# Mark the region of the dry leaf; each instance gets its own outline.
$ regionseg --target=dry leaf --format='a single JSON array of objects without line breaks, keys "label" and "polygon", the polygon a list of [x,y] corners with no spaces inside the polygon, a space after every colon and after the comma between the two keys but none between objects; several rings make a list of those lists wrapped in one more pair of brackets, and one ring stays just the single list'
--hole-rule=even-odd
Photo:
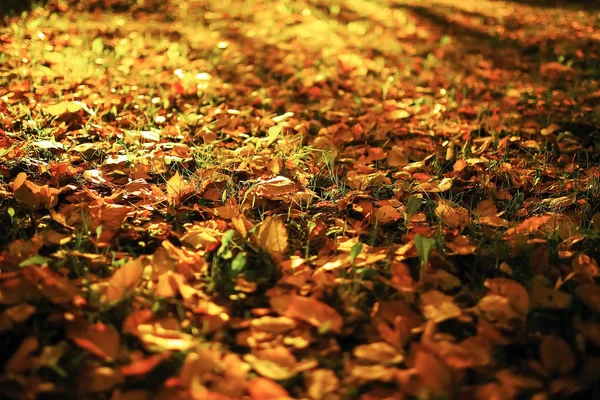
[{"label": "dry leaf", "polygon": [[421,309],[425,317],[439,323],[448,319],[457,318],[462,314],[462,309],[453,303],[453,298],[435,290],[433,290],[421,294],[420,299]]},{"label": "dry leaf", "polygon": [[166,186],[167,192],[167,200],[171,206],[177,206],[181,205],[182,201],[182,197],[193,191],[193,189],[181,176],[178,170],[167,182]]},{"label": "dry leaf", "polygon": [[278,262],[282,261],[287,250],[288,246],[288,236],[286,228],[284,224],[281,220],[269,216],[260,224],[256,236],[256,240],[259,246],[268,251],[271,256]]},{"label": "dry leaf", "polygon": [[67,337],[74,341],[80,347],[86,350],[96,356],[111,362],[117,359],[119,353],[120,343],[120,334],[111,326],[100,323],[91,325],[82,320],[77,320],[70,324],[67,329]]},{"label": "dry leaf", "polygon": [[272,380],[270,379],[258,377],[251,380],[248,384],[248,391],[252,400],[285,400],[290,399],[288,392],[281,386]]},{"label": "dry leaf", "polygon": [[577,362],[574,353],[568,343],[558,336],[551,334],[544,337],[540,345],[540,355],[542,363],[548,370],[565,375],[572,371],[575,367]]},{"label": "dry leaf", "polygon": [[59,189],[50,188],[48,185],[40,186],[28,180],[27,176],[24,172],[20,172],[13,182],[12,187],[15,199],[33,209],[44,208],[49,210],[56,206],[58,202]]},{"label": "dry leaf", "polygon": [[316,400],[324,399],[328,394],[336,392],[339,388],[339,380],[332,370],[324,369],[318,369],[316,370],[307,372],[304,376],[305,385],[310,398]]},{"label": "dry leaf", "polygon": [[375,211],[375,218],[378,223],[383,225],[396,222],[403,217],[403,214],[396,209],[396,208],[389,205],[386,205],[379,208]]},{"label": "dry leaf", "polygon": [[450,370],[447,365],[420,345],[414,345],[411,347],[412,361],[412,366],[418,373],[422,387],[418,392],[422,393],[425,392],[435,396],[452,398],[452,389],[454,385],[454,380]]},{"label": "dry leaf", "polygon": [[396,364],[401,362],[404,360],[404,356],[398,352],[398,350],[386,342],[377,342],[369,344],[361,345],[354,348],[353,355],[358,359],[369,362],[387,364]]},{"label": "dry leaf", "polygon": [[307,297],[292,295],[285,313],[288,317],[300,319],[312,325],[320,330],[326,331],[330,330],[336,333],[340,332],[343,325],[343,319],[336,310],[312,297]]},{"label": "dry leaf", "polygon": [[440,200],[435,210],[435,215],[439,218],[441,223],[445,226],[452,229],[457,229],[461,231],[467,226],[470,221],[469,211],[463,207],[458,207],[447,201]]},{"label": "dry leaf", "polygon": [[525,316],[529,312],[530,302],[528,293],[524,286],[512,280],[504,278],[497,278],[495,279],[487,279],[485,282],[485,286],[491,290],[491,293],[503,296],[508,299],[510,304],[516,311]]},{"label": "dry leaf", "polygon": [[143,271],[142,259],[138,258],[128,262],[120,267],[113,275],[108,282],[108,286],[106,289],[106,296],[109,301],[119,301],[131,293],[141,278]]}]

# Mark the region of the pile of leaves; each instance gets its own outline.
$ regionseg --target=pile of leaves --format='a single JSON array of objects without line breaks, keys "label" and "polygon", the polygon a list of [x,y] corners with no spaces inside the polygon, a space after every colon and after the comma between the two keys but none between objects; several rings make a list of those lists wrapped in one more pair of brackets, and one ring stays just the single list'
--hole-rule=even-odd
[{"label": "pile of leaves", "polygon": [[452,398],[480,399],[595,397],[600,389],[600,275],[600,17],[596,11],[530,6],[527,2],[382,0],[262,0],[84,1],[54,0],[19,16],[3,17],[0,38],[0,395],[7,399],[353,399]]}]

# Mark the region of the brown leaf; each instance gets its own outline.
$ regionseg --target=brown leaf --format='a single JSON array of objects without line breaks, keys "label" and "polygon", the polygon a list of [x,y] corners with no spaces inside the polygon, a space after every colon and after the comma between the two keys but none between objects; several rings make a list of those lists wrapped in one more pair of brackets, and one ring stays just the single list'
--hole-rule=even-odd
[{"label": "brown leaf", "polygon": [[321,330],[325,331],[330,330],[336,333],[340,332],[343,325],[343,319],[336,310],[312,297],[307,297],[292,295],[290,299],[290,302],[285,313],[288,317],[295,318],[305,321]]},{"label": "brown leaf", "polygon": [[182,201],[182,197],[189,193],[193,191],[193,189],[181,176],[178,170],[167,182],[166,186],[167,190],[167,200],[171,206],[176,206],[180,205]]},{"label": "brown leaf", "polygon": [[258,377],[251,380],[248,385],[248,391],[252,400],[285,400],[290,399],[288,392],[281,386],[272,380],[267,378]]},{"label": "brown leaf", "polygon": [[120,369],[122,374],[125,376],[141,376],[145,375],[149,373],[155,368],[163,361],[168,358],[168,353],[163,353],[161,354],[155,354],[135,360],[129,364],[121,367]]},{"label": "brown leaf", "polygon": [[261,198],[265,198],[273,200],[280,200],[284,198],[283,196],[291,194],[298,190],[298,188],[296,184],[288,178],[282,176],[278,176],[274,178],[266,180],[261,180],[254,185],[247,193],[245,197],[251,202],[253,197]]},{"label": "brown leaf", "polygon": [[565,375],[572,371],[576,365],[576,359],[570,345],[557,335],[551,334],[544,337],[540,345],[540,355],[542,363],[548,370]]},{"label": "brown leaf", "polygon": [[282,261],[287,250],[288,246],[288,234],[284,223],[280,220],[269,216],[260,224],[256,236],[256,240],[259,246],[268,251],[271,256],[278,262]]},{"label": "brown leaf", "polygon": [[23,269],[22,273],[24,277],[34,284],[36,284],[45,297],[55,304],[60,304],[72,301],[77,292],[75,287],[71,283],[70,281],[62,276],[46,267],[29,266]]},{"label": "brown leaf", "polygon": [[353,355],[360,360],[376,363],[389,364],[396,364],[401,362],[404,360],[404,356],[398,352],[396,348],[385,342],[377,342],[369,344],[361,345],[354,348]]},{"label": "brown leaf", "polygon": [[117,359],[119,353],[120,343],[120,334],[111,326],[100,323],[89,325],[85,320],[77,320],[69,325],[67,332],[67,337],[74,341],[80,347],[95,355],[108,361],[113,361]]},{"label": "brown leaf", "polygon": [[109,284],[106,290],[106,296],[109,301],[119,301],[128,295],[135,287],[142,276],[143,270],[142,260],[138,258],[128,262],[120,267],[113,275],[108,282]]},{"label": "brown leaf", "polygon": [[37,338],[31,336],[24,339],[14,353],[6,363],[4,367],[4,372],[15,374],[19,374],[32,369],[35,365],[35,361],[32,356],[32,353],[37,350],[39,346],[39,342]]},{"label": "brown leaf", "polygon": [[422,386],[421,393],[425,391],[431,395],[452,398],[452,389],[454,382],[450,368],[434,355],[429,352],[421,345],[412,345],[411,350],[412,366],[418,373]]},{"label": "brown leaf", "polygon": [[583,284],[576,288],[576,294],[590,309],[596,313],[600,313],[600,287],[596,285],[592,284]]},{"label": "brown leaf", "polygon": [[375,218],[378,223],[383,225],[396,222],[403,217],[403,214],[394,207],[389,205],[385,205],[375,210]]},{"label": "brown leaf", "polygon": [[193,336],[174,329],[167,329],[155,323],[156,324],[145,324],[138,326],[137,332],[138,336],[147,348],[158,347],[168,351],[186,351],[196,346],[196,341]]},{"label": "brown leaf", "polygon": [[101,228],[100,236],[98,238],[98,246],[106,246],[120,229],[128,214],[135,209],[131,207],[117,204],[105,203],[102,200],[90,205],[89,210],[89,214],[91,218],[90,225],[90,231],[96,233],[100,226]]},{"label": "brown leaf", "polygon": [[276,380],[284,380],[289,379],[296,375],[296,368],[298,364],[297,360],[290,350],[282,346],[278,346],[276,347],[257,351],[252,355],[247,355],[243,358],[251,364],[255,371],[264,377]]},{"label": "brown leaf", "polygon": [[500,328],[508,330],[514,330],[516,323],[524,320],[526,316],[516,311],[511,305],[508,298],[498,295],[492,294],[488,294],[481,299],[478,304],[478,308],[487,319],[495,324]]},{"label": "brown leaf", "polygon": [[596,260],[583,253],[579,253],[576,257],[573,258],[572,263],[573,272],[583,277],[591,280],[599,274],[599,269],[598,264]]},{"label": "brown leaf", "polygon": [[457,318],[462,314],[462,310],[453,302],[453,298],[442,293],[436,290],[432,290],[421,294],[420,299],[422,312],[425,317],[439,323],[448,319]]},{"label": "brown leaf", "polygon": [[494,279],[487,279],[485,282],[485,286],[491,290],[491,293],[503,296],[507,298],[511,306],[518,312],[523,315],[527,315],[530,307],[530,301],[528,293],[524,286],[512,280],[504,278],[498,278]]},{"label": "brown leaf", "polygon": [[123,383],[124,381],[124,377],[119,370],[106,366],[94,366],[85,369],[79,376],[79,388],[81,393],[98,393],[105,392]]},{"label": "brown leaf", "polygon": [[435,210],[435,215],[439,218],[441,223],[445,226],[452,229],[457,229],[461,231],[467,226],[470,221],[470,217],[467,209],[463,207],[458,207],[447,201],[440,200]]},{"label": "brown leaf", "polygon": [[477,246],[465,235],[458,235],[452,239],[452,241],[445,243],[448,248],[453,251],[454,254],[465,255],[473,254],[477,250]]},{"label": "brown leaf", "polygon": [[40,186],[32,182],[28,181],[27,174],[20,172],[13,182],[12,186],[15,199],[33,209],[44,208],[49,210],[56,206],[58,202],[59,189],[50,188],[48,185]]},{"label": "brown leaf", "polygon": [[339,379],[332,370],[324,369],[319,369],[307,372],[304,376],[305,386],[306,386],[309,397],[315,400],[324,399],[328,394],[333,393],[339,389]]}]

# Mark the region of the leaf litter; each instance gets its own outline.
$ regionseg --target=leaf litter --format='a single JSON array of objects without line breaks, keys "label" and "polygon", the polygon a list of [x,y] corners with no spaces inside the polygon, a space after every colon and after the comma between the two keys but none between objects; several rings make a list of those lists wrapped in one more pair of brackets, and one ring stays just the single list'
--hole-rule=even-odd
[{"label": "leaf litter", "polygon": [[374,399],[430,397],[488,399],[593,397],[599,386],[600,300],[598,260],[600,256],[600,78],[598,74],[600,21],[593,5],[533,6],[524,1],[504,2],[319,0],[277,1],[145,0],[51,0],[22,14],[8,11],[0,28],[0,332],[3,336],[0,398],[163,399]]}]

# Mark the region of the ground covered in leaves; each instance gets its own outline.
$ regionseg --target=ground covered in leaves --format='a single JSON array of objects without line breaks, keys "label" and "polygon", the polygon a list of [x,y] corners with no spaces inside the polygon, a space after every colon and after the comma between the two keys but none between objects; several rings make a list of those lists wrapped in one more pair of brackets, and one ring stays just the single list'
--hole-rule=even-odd
[{"label": "ground covered in leaves", "polygon": [[532,2],[468,1],[265,0],[83,1],[54,0],[27,13],[2,19],[0,38],[0,397],[8,399],[379,399],[434,398],[495,399],[598,398],[600,372],[600,167],[600,13],[588,7],[552,8]]}]

